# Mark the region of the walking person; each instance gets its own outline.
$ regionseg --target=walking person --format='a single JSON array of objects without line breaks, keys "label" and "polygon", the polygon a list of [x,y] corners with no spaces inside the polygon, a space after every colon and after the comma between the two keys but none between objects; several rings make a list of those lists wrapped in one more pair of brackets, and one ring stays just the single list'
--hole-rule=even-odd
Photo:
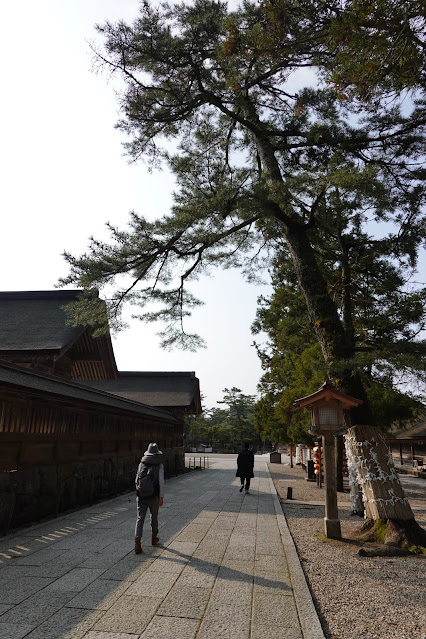
[{"label": "walking person", "polygon": [[254,476],[253,470],[254,466],[254,456],[253,452],[249,449],[249,443],[246,442],[243,449],[239,453],[237,459],[237,469],[236,476],[240,478],[241,483],[240,492],[242,492],[245,486],[245,493],[249,493],[250,481]]},{"label": "walking person", "polygon": [[159,541],[158,515],[159,507],[163,506],[164,488],[164,466],[162,462],[162,453],[158,448],[157,443],[150,443],[147,449],[141,459],[136,476],[135,481],[137,493],[137,517],[135,531],[135,553],[138,554],[142,553],[141,541],[143,526],[146,514],[149,508],[151,521],[152,539],[152,545],[156,545]]}]

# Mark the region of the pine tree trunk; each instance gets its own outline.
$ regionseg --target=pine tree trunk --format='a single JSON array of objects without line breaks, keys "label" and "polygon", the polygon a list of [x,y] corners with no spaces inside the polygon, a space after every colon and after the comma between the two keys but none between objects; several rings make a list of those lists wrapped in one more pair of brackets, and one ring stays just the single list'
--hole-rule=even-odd
[{"label": "pine tree trunk", "polygon": [[356,425],[348,429],[346,439],[356,467],[357,479],[362,488],[366,519],[375,520],[396,520],[403,521],[414,520],[414,515],[408,501],[401,484],[396,470],[380,430],[374,427],[365,425]]},{"label": "pine tree trunk", "polygon": [[343,449],[344,451],[343,436],[338,434],[335,438],[335,446],[336,468],[336,487],[338,492],[344,492],[343,469]]}]

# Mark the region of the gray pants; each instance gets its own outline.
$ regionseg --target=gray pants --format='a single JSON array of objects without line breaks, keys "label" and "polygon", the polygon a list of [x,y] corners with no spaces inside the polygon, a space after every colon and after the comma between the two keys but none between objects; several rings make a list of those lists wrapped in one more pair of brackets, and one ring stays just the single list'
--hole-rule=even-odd
[{"label": "gray pants", "polygon": [[135,531],[135,537],[142,537],[143,526],[146,514],[149,508],[150,512],[152,534],[157,535],[158,533],[158,515],[160,498],[157,496],[149,498],[143,500],[138,497],[136,498],[137,506],[137,517]]}]

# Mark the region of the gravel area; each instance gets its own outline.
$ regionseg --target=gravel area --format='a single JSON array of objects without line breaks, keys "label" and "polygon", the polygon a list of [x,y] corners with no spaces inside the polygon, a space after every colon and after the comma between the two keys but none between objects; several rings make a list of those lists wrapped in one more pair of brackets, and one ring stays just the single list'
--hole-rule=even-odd
[{"label": "gravel area", "polygon": [[[346,538],[362,525],[362,520],[351,515],[349,492],[338,493],[339,516],[341,521],[342,541],[324,540],[324,489],[306,480],[307,475],[299,465],[292,468],[286,464],[268,464],[276,488],[302,565],[327,639],[426,639],[426,556],[362,558],[358,554],[358,546]],[[416,478],[401,475],[402,481],[418,523],[426,529],[426,479]],[[292,487],[293,502],[286,499],[288,487]]]}]

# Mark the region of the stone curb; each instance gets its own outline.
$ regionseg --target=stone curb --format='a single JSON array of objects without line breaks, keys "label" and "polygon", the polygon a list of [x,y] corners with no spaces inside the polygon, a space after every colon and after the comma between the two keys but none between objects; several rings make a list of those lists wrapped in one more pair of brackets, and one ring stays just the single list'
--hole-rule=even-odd
[{"label": "stone curb", "polygon": [[304,639],[325,639],[319,618],[313,602],[312,596],[310,591],[292,538],[283,512],[276,491],[272,478],[270,478],[271,492],[281,536],[284,547],[289,569],[293,591],[303,636]]}]

